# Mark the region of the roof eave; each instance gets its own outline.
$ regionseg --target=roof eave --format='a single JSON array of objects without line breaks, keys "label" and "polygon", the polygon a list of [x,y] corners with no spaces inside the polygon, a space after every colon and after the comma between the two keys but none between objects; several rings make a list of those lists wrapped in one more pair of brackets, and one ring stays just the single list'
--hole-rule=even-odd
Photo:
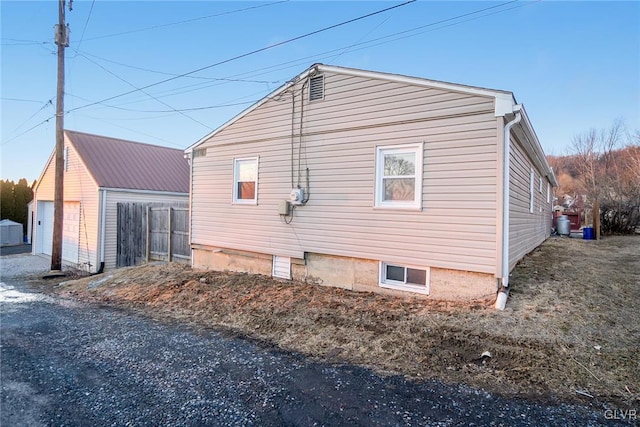
[{"label": "roof eave", "polygon": [[536,155],[534,161],[540,169],[544,171],[544,176],[546,176],[553,187],[557,187],[558,185],[555,175],[547,160],[544,152],[526,111],[523,104],[521,107],[522,120],[519,124],[523,131],[525,136],[525,143],[528,144],[531,150]]},{"label": "roof eave", "polygon": [[393,82],[440,89],[467,94],[495,98],[495,116],[498,117],[513,112],[513,107],[517,104],[512,92],[465,85],[402,75],[340,67],[331,66],[322,64],[318,64],[310,68],[314,69],[321,72],[331,72],[366,78],[377,79],[382,79]]}]

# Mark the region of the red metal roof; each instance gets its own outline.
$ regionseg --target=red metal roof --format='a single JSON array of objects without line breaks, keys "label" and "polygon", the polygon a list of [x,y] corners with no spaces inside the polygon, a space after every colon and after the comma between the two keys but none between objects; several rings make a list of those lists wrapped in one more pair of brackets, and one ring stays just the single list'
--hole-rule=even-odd
[{"label": "red metal roof", "polygon": [[65,130],[65,134],[75,149],[99,187],[189,193],[189,165],[182,150],[78,132]]}]

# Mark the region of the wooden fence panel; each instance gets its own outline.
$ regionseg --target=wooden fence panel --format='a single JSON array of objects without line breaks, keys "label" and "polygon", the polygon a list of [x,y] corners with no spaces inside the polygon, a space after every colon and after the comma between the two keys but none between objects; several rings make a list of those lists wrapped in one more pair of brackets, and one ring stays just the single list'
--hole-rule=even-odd
[{"label": "wooden fence panel", "polygon": [[150,243],[149,252],[149,259],[154,260],[169,261],[169,249],[168,241],[169,231],[168,210],[169,208],[159,208],[149,208],[150,217],[149,215],[149,239]]},{"label": "wooden fence panel", "polygon": [[142,204],[138,203],[118,203],[118,251],[117,266],[121,267],[141,264],[152,260],[190,262],[191,252],[189,238],[189,210],[185,204],[168,205],[155,203]]},{"label": "wooden fence panel", "polygon": [[189,208],[173,208],[171,220],[172,230],[171,238],[172,248],[172,257],[176,260],[184,259],[189,260],[191,259],[191,251],[189,239]]},{"label": "wooden fence panel", "polygon": [[121,267],[134,265],[138,265],[146,260],[146,210],[144,205],[132,203],[117,203],[117,253],[116,266]]}]

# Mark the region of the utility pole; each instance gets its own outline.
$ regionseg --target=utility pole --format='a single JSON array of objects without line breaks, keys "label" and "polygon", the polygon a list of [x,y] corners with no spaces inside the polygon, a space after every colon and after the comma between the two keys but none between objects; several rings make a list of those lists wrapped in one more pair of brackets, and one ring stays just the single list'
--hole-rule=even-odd
[{"label": "utility pole", "polygon": [[69,32],[65,20],[65,0],[59,0],[58,9],[59,22],[55,27],[55,41],[58,47],[57,54],[58,63],[57,66],[57,87],[56,110],[56,137],[55,162],[54,216],[51,261],[51,271],[60,271],[62,266],[61,260],[62,256],[62,247],[64,208],[64,109],[65,48],[69,45]]}]

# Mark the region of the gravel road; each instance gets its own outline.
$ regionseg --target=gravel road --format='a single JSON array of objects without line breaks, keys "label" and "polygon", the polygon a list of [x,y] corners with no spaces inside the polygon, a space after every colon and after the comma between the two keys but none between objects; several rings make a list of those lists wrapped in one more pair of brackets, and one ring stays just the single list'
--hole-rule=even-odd
[{"label": "gravel road", "polygon": [[300,426],[379,425],[474,426],[562,426],[631,425],[622,421],[606,420],[603,410],[578,406],[537,404],[521,400],[507,399],[463,386],[450,386],[435,382],[413,383],[396,376],[382,377],[360,367],[321,363],[211,331],[196,330],[179,324],[161,323],[128,312],[49,297],[30,290],[27,282],[4,275],[0,286],[1,346],[1,379],[0,426],[121,426],[130,425],[169,426],[212,425]]}]

